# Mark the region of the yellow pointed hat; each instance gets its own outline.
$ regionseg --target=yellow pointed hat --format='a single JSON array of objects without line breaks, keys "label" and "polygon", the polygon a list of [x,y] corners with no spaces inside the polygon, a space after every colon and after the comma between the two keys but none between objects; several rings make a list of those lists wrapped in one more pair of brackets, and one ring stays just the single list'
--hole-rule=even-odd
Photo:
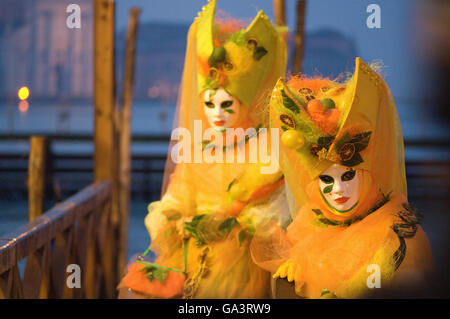
[{"label": "yellow pointed hat", "polygon": [[[216,89],[222,85],[228,93],[236,97],[246,106],[250,106],[259,89],[269,75],[276,63],[283,74],[286,63],[286,53],[285,42],[263,11],[260,11],[251,24],[245,29],[240,30],[220,39],[217,38],[218,25],[214,23],[216,0],[211,0],[199,14],[196,39],[198,78],[198,89],[200,93],[207,89]],[[274,73],[281,74],[278,71]]]},{"label": "yellow pointed hat", "polygon": [[396,109],[390,90],[380,75],[367,65],[360,58],[356,58],[354,76],[344,84],[328,80],[298,81],[306,87],[288,85],[280,78],[273,91],[270,104],[271,127],[280,127],[281,147],[281,165],[289,183],[289,178],[294,189],[307,184],[334,163],[370,171],[382,192],[406,195],[406,181],[404,167],[403,139]]}]

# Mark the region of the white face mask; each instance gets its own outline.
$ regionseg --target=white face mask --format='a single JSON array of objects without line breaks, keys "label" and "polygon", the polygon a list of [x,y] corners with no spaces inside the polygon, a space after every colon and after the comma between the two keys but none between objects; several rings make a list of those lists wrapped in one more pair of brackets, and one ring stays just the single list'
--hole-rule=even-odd
[{"label": "white face mask", "polygon": [[353,208],[358,203],[359,197],[359,178],[356,170],[336,164],[334,164],[323,172],[319,177],[319,186],[323,197],[329,206],[342,213],[346,212]]},{"label": "white face mask", "polygon": [[239,100],[232,96],[227,93],[223,88],[220,88],[216,90],[206,90],[204,94],[204,111],[208,121],[211,127],[218,131],[223,131],[227,128],[233,127],[236,123],[239,117],[240,108],[240,104]]}]

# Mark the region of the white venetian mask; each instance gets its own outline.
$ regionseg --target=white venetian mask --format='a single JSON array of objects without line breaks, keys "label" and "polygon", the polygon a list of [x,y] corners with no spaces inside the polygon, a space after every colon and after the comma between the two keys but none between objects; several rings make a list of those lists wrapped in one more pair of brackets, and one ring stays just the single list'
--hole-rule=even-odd
[{"label": "white venetian mask", "polygon": [[359,178],[356,170],[343,166],[337,164],[333,164],[319,176],[319,185],[321,193],[327,204],[339,212],[344,213],[350,210],[358,203],[359,197]]},{"label": "white venetian mask", "polygon": [[240,104],[239,100],[227,93],[223,88],[220,88],[216,90],[206,90],[204,94],[204,111],[208,121],[211,127],[218,131],[223,131],[227,128],[233,127],[236,123],[239,117],[240,108]]}]

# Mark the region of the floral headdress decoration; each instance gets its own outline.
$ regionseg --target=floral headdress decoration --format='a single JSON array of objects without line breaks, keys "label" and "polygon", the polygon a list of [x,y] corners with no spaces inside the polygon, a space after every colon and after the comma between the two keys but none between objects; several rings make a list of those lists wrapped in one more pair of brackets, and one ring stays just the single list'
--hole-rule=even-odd
[{"label": "floral headdress decoration", "polygon": [[313,177],[318,175],[332,163],[337,163],[345,166],[369,169],[371,155],[370,144],[372,133],[376,126],[381,94],[380,85],[382,81],[379,75],[363,62],[360,58],[356,58],[356,66],[354,76],[344,84],[326,79],[311,79],[293,78],[286,84],[281,78],[277,83],[273,91],[271,99],[271,125],[281,128],[281,140],[283,145],[297,153],[302,166]]},{"label": "floral headdress decoration", "polygon": [[214,23],[216,0],[211,0],[202,10],[197,19],[198,24],[196,42],[197,53],[198,87],[200,93],[207,89],[216,89],[222,85],[229,94],[238,98],[244,105],[249,106],[266,78],[269,74],[276,58],[284,58],[279,55],[280,47],[285,45],[281,36],[271,23],[263,11],[259,12],[253,21],[248,27],[226,35],[220,32],[219,26]]}]

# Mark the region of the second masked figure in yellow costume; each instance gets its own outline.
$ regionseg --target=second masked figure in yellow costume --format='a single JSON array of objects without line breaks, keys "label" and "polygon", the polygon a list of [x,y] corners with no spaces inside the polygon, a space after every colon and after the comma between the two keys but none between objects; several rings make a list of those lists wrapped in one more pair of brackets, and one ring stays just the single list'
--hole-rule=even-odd
[{"label": "second masked figure in yellow costume", "polygon": [[[286,64],[286,50],[284,40],[274,28],[262,10],[247,28],[237,21],[215,19],[215,0],[209,2],[193,23],[188,34],[186,56],[180,95],[176,117],[177,134],[182,136],[182,141],[170,148],[165,174],[165,188],[161,200],[150,204],[145,223],[152,240],[151,250],[158,256],[152,264],[142,258],[129,266],[127,274],[119,286],[138,298],[265,298],[270,296],[270,273],[253,264],[248,248],[254,234],[260,223],[270,220],[280,224],[286,221],[287,205],[284,194],[283,177],[280,169],[268,169],[276,163],[263,163],[257,152],[262,151],[271,156],[270,134],[255,129],[263,122],[272,89],[279,77],[284,76]],[[240,128],[249,133],[226,139],[229,128]],[[197,137],[208,128],[214,129],[215,136]],[[205,160],[207,154],[218,161]],[[262,167],[268,168],[267,174],[262,174]],[[264,140],[269,142],[265,146],[259,143]]]},{"label": "second masked figure in yellow costume", "polygon": [[421,215],[408,204],[407,197],[402,133],[395,106],[389,88],[377,72],[357,58],[354,76],[344,83],[322,79],[292,78],[286,85],[281,79],[275,86],[270,104],[271,125],[280,128],[281,143],[280,150],[280,164],[296,204],[295,216],[286,233],[277,227],[266,226],[273,231],[257,234],[251,246],[253,256],[258,264],[274,273],[277,283],[279,297],[295,296],[311,298],[327,298],[331,297],[350,298],[366,297],[375,292],[397,291],[402,296],[412,287],[417,288],[424,284],[432,268],[431,249],[427,238],[420,225]]}]

